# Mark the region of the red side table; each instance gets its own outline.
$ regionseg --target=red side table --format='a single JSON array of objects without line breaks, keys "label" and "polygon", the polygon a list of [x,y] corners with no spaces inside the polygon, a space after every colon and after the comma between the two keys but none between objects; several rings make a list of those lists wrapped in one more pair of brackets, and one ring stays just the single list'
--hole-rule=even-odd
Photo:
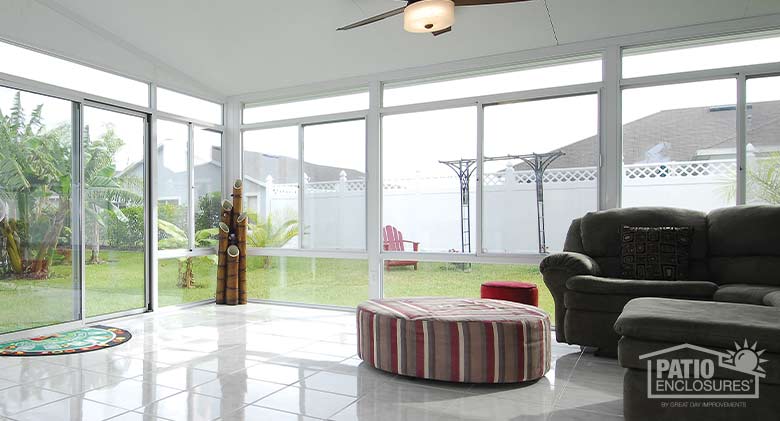
[{"label": "red side table", "polygon": [[486,299],[496,299],[509,301],[536,306],[538,306],[538,289],[536,285],[532,283],[511,281],[490,281],[481,284],[481,298]]}]

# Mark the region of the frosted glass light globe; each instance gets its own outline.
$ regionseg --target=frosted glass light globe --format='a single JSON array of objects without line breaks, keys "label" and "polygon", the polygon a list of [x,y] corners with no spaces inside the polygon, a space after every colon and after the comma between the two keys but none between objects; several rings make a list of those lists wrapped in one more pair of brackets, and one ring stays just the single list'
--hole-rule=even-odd
[{"label": "frosted glass light globe", "polygon": [[407,6],[404,11],[404,29],[409,32],[418,33],[422,33],[438,31],[450,27],[454,22],[454,10],[455,6],[453,0],[421,0]]}]

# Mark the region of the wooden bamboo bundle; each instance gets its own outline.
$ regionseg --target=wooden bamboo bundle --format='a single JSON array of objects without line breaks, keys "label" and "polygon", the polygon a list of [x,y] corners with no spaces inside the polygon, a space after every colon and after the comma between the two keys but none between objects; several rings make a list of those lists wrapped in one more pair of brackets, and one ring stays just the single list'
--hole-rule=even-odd
[{"label": "wooden bamboo bundle", "polygon": [[226,304],[231,305],[236,305],[239,301],[238,277],[239,267],[239,250],[236,245],[232,245],[227,248],[227,273],[225,297],[226,297]]},{"label": "wooden bamboo bundle", "polygon": [[237,219],[237,228],[236,233],[237,245],[239,249],[239,265],[238,280],[239,300],[239,304],[247,304],[247,290],[246,286],[247,276],[247,249],[246,245],[247,227],[247,214],[242,212]]},{"label": "wooden bamboo bundle", "polygon": [[217,273],[216,298],[216,304],[225,304],[226,277],[227,277],[226,269],[227,265],[227,253],[229,233],[229,227],[227,224],[220,222],[219,227],[218,263]]}]

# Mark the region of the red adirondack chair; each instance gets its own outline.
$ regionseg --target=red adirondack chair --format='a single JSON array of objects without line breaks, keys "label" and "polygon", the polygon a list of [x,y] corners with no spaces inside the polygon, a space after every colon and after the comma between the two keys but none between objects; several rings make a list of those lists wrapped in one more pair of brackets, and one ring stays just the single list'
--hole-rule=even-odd
[{"label": "red adirondack chair", "polygon": [[[413,251],[417,252],[419,249],[419,242],[404,240],[402,233],[393,226],[387,225],[382,229],[383,241],[383,247],[385,251],[405,251],[404,243],[411,243],[413,246]],[[414,270],[417,270],[418,262],[410,260],[385,260],[385,268],[387,271],[390,267],[399,266],[414,266]]]}]

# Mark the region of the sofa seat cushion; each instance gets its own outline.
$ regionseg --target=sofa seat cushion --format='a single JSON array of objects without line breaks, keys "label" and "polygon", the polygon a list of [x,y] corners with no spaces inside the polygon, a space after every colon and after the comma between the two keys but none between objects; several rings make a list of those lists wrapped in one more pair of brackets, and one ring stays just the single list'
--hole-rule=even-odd
[{"label": "sofa seat cushion", "polygon": [[696,301],[658,298],[639,298],[628,302],[615,324],[615,331],[621,335],[651,341],[668,342],[678,344],[685,343],[731,349],[735,341],[740,342],[746,339],[751,342],[757,341],[759,348],[775,353],[780,353],[780,308],[733,303]]},{"label": "sofa seat cushion", "polygon": [[780,292],[780,287],[764,285],[742,284],[728,284],[726,285],[721,285],[715,293],[713,298],[715,301],[741,303],[760,305],[765,305],[764,298],[768,294],[774,292]]},{"label": "sofa seat cushion", "polygon": [[779,307],[780,307],[780,291],[776,292],[773,292],[768,294],[764,296],[763,300],[763,304],[768,306]]},{"label": "sofa seat cushion", "polygon": [[702,299],[711,299],[717,288],[716,284],[705,281],[666,281],[644,280],[631,280],[583,275],[570,277],[566,283],[567,289],[575,291],[593,294],[622,295],[629,295],[639,297],[678,297]]}]

